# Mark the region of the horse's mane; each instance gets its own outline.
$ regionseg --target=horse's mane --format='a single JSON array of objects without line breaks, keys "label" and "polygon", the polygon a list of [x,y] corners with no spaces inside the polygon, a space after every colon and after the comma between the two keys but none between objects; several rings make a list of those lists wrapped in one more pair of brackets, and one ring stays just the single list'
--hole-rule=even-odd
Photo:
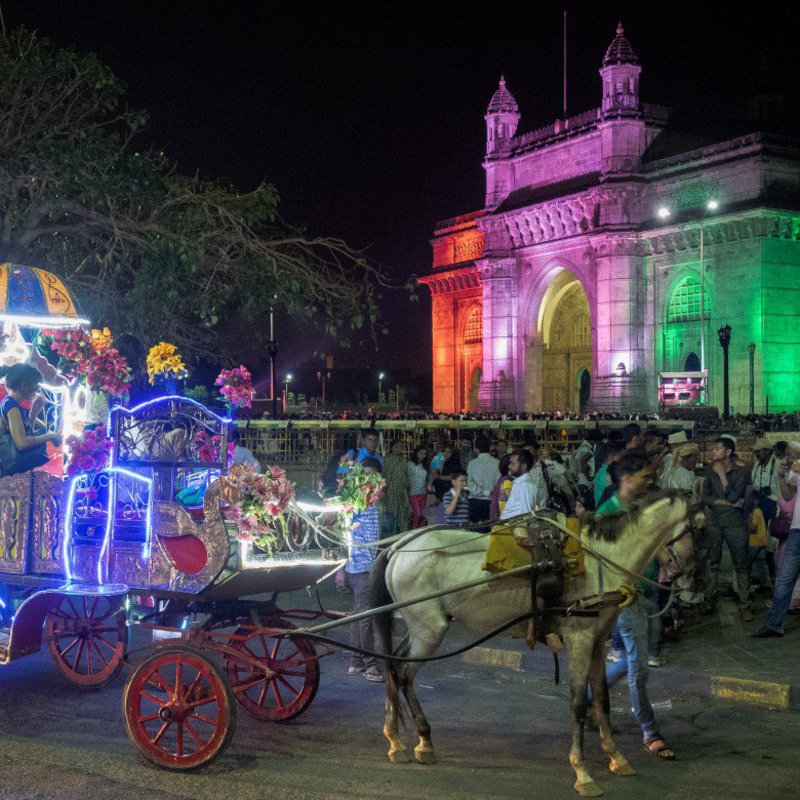
[{"label": "horse's mane", "polygon": [[669,489],[653,492],[633,503],[627,508],[611,514],[604,514],[599,516],[595,514],[587,515],[584,519],[582,530],[592,538],[615,542],[629,524],[637,522],[644,510],[661,499],[668,498],[671,504],[682,494],[677,490]]}]

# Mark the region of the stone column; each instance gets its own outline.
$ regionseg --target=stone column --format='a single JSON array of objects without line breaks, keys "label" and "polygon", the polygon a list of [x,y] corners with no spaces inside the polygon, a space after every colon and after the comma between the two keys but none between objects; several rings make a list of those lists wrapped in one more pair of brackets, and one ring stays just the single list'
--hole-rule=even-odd
[{"label": "stone column", "polygon": [[498,258],[486,258],[476,262],[481,275],[483,291],[483,377],[479,390],[479,409],[485,412],[517,411],[516,384],[518,373],[518,270],[515,257],[507,256]]},{"label": "stone column", "polygon": [[649,410],[646,379],[646,369],[652,358],[647,356],[645,314],[647,296],[644,273],[644,244],[633,234],[606,234],[597,244],[597,327],[597,374],[592,383],[592,407],[598,410],[632,412]]}]

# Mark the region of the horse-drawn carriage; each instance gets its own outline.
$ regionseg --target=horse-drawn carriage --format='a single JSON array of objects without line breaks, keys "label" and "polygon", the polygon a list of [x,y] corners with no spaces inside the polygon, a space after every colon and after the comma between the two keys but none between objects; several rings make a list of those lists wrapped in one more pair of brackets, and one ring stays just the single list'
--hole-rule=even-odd
[{"label": "horse-drawn carriage", "polygon": [[[67,483],[42,471],[0,478],[0,566],[9,620],[1,651],[3,664],[47,647],[61,673],[79,687],[98,688],[117,677],[126,658],[130,620],[124,611],[131,601],[153,598],[140,619],[141,627],[168,631],[174,638],[155,638],[155,652],[135,669],[125,689],[124,711],[130,739],[147,758],[162,766],[183,770],[205,764],[221,753],[234,732],[236,704],[261,720],[283,721],[299,715],[313,699],[319,682],[318,651],[305,639],[273,638],[271,633],[293,627],[291,619],[313,620],[317,611],[284,611],[275,604],[276,593],[313,585],[337,569],[344,562],[336,548],[322,549],[312,535],[286,536],[279,552],[253,553],[251,544],[238,540],[236,525],[223,517],[223,502],[235,500],[228,472],[228,421],[185,397],[166,397],[131,409],[115,408],[111,413],[112,465],[102,471],[82,473]],[[188,507],[176,502],[176,492],[199,477],[207,486],[202,506]],[[198,448],[200,442],[215,441],[212,459]],[[220,655],[221,668],[206,656],[210,650]],[[272,593],[272,600],[241,598]]]}]

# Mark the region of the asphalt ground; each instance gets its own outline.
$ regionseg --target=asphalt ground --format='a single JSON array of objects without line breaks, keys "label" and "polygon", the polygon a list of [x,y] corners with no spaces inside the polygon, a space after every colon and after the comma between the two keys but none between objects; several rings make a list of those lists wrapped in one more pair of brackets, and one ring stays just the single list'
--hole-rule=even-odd
[{"label": "asphalt ground", "polygon": [[[550,674],[473,664],[457,659],[427,665],[418,675],[419,694],[430,719],[439,762],[435,765],[391,765],[382,734],[384,686],[346,675],[348,659],[341,653],[322,660],[322,683],[314,703],[300,718],[282,725],[259,722],[240,712],[236,734],[226,753],[210,766],[194,774],[175,774],[144,764],[127,742],[121,710],[123,677],[102,691],[84,692],[69,685],[56,673],[47,655],[41,653],[3,668],[0,682],[0,798],[56,800],[129,800],[151,798],[326,800],[360,799],[403,800],[434,797],[446,800],[468,798],[576,797],[571,787],[574,779],[567,758],[570,742],[570,718],[566,685],[555,687]],[[617,778],[608,771],[595,733],[587,733],[587,756],[594,778],[609,797],[665,800],[779,798],[795,797],[800,773],[795,752],[800,741],[795,715],[781,711],[739,706],[693,692],[653,685],[652,698],[665,736],[678,753],[678,761],[664,764],[642,749],[640,735],[628,708],[627,686],[612,692],[613,720],[620,748],[640,774],[635,778]],[[311,597],[286,598],[288,605],[312,605]],[[347,595],[330,599],[346,608]],[[409,731],[406,742],[412,746],[415,737]]]}]

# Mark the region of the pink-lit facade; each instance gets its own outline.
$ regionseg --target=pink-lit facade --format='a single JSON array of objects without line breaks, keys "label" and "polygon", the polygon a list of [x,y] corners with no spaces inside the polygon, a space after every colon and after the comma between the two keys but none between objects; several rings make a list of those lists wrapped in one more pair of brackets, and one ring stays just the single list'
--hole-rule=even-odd
[{"label": "pink-lit facade", "polygon": [[[731,324],[731,404],[736,412],[749,410],[749,343],[754,343],[755,410],[800,408],[800,223],[796,201],[800,193],[800,153],[797,142],[755,132],[695,149],[665,148],[671,110],[639,101],[639,62],[620,27],[601,64],[601,104],[589,112],[519,135],[520,111],[503,78],[486,112],[486,199],[481,210],[439,223],[433,236],[433,272],[422,279],[432,293],[434,409],[441,412],[576,409],[654,410],[658,405],[657,373],[699,370],[701,360],[709,375],[709,403],[722,406],[722,355],[715,330]],[[720,204],[713,212],[705,208],[712,198]],[[702,236],[705,268],[699,266]],[[670,208],[670,217],[658,216],[662,208]]]}]

